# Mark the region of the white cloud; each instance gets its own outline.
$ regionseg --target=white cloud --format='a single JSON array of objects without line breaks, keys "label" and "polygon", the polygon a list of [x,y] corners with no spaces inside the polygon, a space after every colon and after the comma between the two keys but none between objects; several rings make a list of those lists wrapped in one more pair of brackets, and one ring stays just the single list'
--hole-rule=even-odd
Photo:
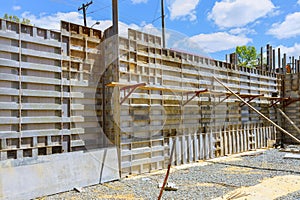
[{"label": "white cloud", "polygon": [[[78,24],[83,25],[83,19],[82,14],[81,14],[77,12],[70,12],[66,13],[58,12],[54,14],[48,15],[44,13],[43,13],[38,16],[35,15],[28,12],[24,12],[23,14],[22,12],[22,17],[25,18],[30,19],[31,23],[38,27],[42,27],[48,29],[60,30],[60,22],[61,20],[71,22],[75,24]],[[111,26],[112,24],[111,20],[105,20],[103,21],[99,21],[101,25],[96,25],[92,27],[96,29],[104,30]],[[91,26],[97,22],[99,20],[92,19],[91,17],[87,17],[87,26]]]},{"label": "white cloud", "polygon": [[169,7],[168,8],[170,12],[170,18],[171,20],[180,19],[187,19],[191,21],[193,21],[197,19],[196,12],[196,8],[199,3],[199,0],[172,0]]},{"label": "white cloud", "polygon": [[[34,24],[36,26],[45,28],[49,29],[53,29],[60,30],[60,20],[69,21],[76,24],[83,24],[83,19],[81,14],[77,12],[72,12],[66,13],[58,12],[54,14],[48,15],[44,13],[39,15],[40,16],[34,16],[36,15],[29,13],[31,12],[24,12],[21,17],[29,19],[33,25]],[[93,24],[97,21],[91,19],[90,17],[87,18],[88,24]]]},{"label": "white cloud", "polygon": [[272,28],[266,33],[272,35],[277,38],[280,39],[295,37],[300,35],[300,12],[296,12],[286,16],[285,20],[281,23],[276,23],[272,25]]},{"label": "white cloud", "polygon": [[213,20],[216,25],[222,28],[239,27],[243,26],[269,14],[271,14],[275,7],[271,0],[253,0],[249,1],[241,0],[223,0],[219,2],[216,2],[211,12],[208,16],[208,20],[209,19]]},{"label": "white cloud", "polygon": [[300,6],[300,0],[298,0],[297,4],[299,4]]},{"label": "white cloud", "polygon": [[21,10],[21,6],[13,6],[12,8],[14,11]]},{"label": "white cloud", "polygon": [[132,3],[135,4],[143,3],[147,3],[148,0],[131,0]]},{"label": "white cloud", "polygon": [[208,53],[213,53],[221,51],[226,50],[234,49],[237,46],[245,45],[252,41],[252,39],[243,36],[239,36],[231,35],[225,32],[215,32],[217,33],[207,34],[199,34],[181,41],[177,43],[175,47],[178,48],[185,48],[190,50],[194,50],[197,49],[203,52]]},{"label": "white cloud", "polygon": [[[293,45],[295,46],[289,47],[281,45],[275,48],[280,48],[281,52],[286,53],[286,54],[288,57],[291,56],[295,56],[297,59],[300,54],[300,44],[296,43]],[[288,59],[287,61],[289,61]]]},{"label": "white cloud", "polygon": [[[38,27],[46,28],[47,29],[60,30],[60,20],[61,20],[74,23],[74,24],[78,24],[83,25],[83,18],[81,14],[77,12],[72,12],[66,13],[58,12],[54,14],[48,15],[44,13],[43,13],[38,16],[36,16],[28,12],[24,12],[22,15],[23,18],[26,18],[30,20],[32,24]],[[112,21],[110,20],[97,20],[90,18],[92,17],[87,17],[87,25],[90,27],[96,23],[98,21],[101,23],[92,27],[96,29],[104,30],[112,26]],[[137,29],[141,29],[141,27],[135,24],[129,24],[129,25],[122,22],[119,22],[119,34],[123,36],[127,37],[128,32],[128,28]],[[142,29],[143,31],[145,30],[150,33],[153,34],[153,33],[157,34],[162,33],[151,24],[144,24]]]},{"label": "white cloud", "polygon": [[229,30],[229,32],[230,34],[244,36],[248,34],[256,34],[256,31],[254,29],[242,28],[236,28]]}]

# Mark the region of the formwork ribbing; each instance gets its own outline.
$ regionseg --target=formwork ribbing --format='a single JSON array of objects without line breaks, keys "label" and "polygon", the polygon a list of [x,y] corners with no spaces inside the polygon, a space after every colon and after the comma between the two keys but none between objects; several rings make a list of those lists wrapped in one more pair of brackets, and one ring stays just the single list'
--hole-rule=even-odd
[{"label": "formwork ribbing", "polygon": [[118,52],[117,56],[112,52],[107,51],[103,52],[106,57],[115,58],[114,62],[108,63],[105,67],[107,68],[101,80],[104,86],[106,99],[104,104],[106,111],[104,132],[119,146],[121,158],[121,171],[123,176],[130,174],[136,174],[164,168],[169,158],[170,146],[176,145],[173,162],[178,165],[189,162],[263,147],[267,145],[266,139],[274,139],[275,129],[262,120],[259,116],[225,91],[223,87],[215,82],[213,77],[216,77],[247,100],[252,99],[251,105],[276,122],[276,114],[269,108],[270,102],[268,98],[281,95],[281,76],[271,72],[261,71],[254,68],[238,67],[231,64],[183,52],[162,48],[160,37],[153,35],[129,29],[127,38],[119,37],[107,42],[106,46],[114,47]]},{"label": "formwork ribbing", "polygon": [[40,155],[47,155],[58,153],[69,152],[104,144],[104,139],[100,140],[101,130],[101,120],[97,116],[101,115],[101,106],[95,106],[100,98],[97,91],[97,86],[100,69],[100,51],[99,46],[101,38],[101,31],[96,30],[65,22],[62,22],[62,32],[48,30],[4,20],[0,20],[0,88],[0,120],[1,160],[12,159],[21,159],[25,157],[36,157]]},{"label": "formwork ribbing", "polygon": [[[299,88],[300,80],[300,76],[299,72],[297,73],[290,73],[285,75],[284,80],[284,91],[285,97],[289,97],[292,99],[283,103],[283,110],[286,114],[293,122],[298,128],[300,124],[300,86]],[[290,122],[285,119],[284,120],[284,128],[295,136],[299,138],[300,137],[300,133],[292,126],[291,126]],[[289,138],[283,135],[282,134],[282,138],[284,142],[289,143],[293,143],[293,141]]]},{"label": "formwork ribbing", "polygon": [[117,149],[107,139],[102,129],[103,123],[103,106],[98,84],[102,71],[102,62],[100,42],[103,38],[101,31],[67,22],[61,22],[61,32],[50,30],[0,19],[0,170],[0,199],[29,199],[73,189],[75,187],[82,187],[119,179],[119,170]]}]

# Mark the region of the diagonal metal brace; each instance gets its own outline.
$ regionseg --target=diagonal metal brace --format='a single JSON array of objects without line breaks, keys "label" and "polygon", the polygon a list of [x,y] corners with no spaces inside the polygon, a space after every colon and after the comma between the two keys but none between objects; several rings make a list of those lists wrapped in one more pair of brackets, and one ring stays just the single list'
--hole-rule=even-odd
[{"label": "diagonal metal brace", "polygon": [[[124,97],[125,98],[121,99],[120,104],[121,105],[138,87],[141,87],[146,86],[146,83],[138,83],[140,84],[131,85],[120,88],[120,91],[122,91],[123,89],[124,93]],[[128,90],[129,88],[130,90],[126,96],[126,90]]]},{"label": "diagonal metal brace", "polygon": [[289,99],[285,98],[280,98],[277,100],[273,102],[274,101],[271,101],[271,105],[268,106],[271,107],[272,107],[276,105],[277,103],[285,101],[290,99],[290,97],[287,98]]},{"label": "diagonal metal brace", "polygon": [[[261,95],[257,95],[249,97],[249,100],[246,102],[249,103],[256,98],[261,96],[265,96],[262,94]],[[243,103],[240,104],[240,108],[241,107],[245,105],[247,104],[243,102]]]},{"label": "diagonal metal brace", "polygon": [[298,102],[296,101],[300,101],[300,98],[289,98],[286,103],[285,103],[283,107],[285,108],[286,107],[293,103]]},{"label": "diagonal metal brace", "polygon": [[[203,89],[205,90],[201,90],[192,92],[188,92],[187,95],[188,100],[182,105],[185,106],[187,104],[197,96],[199,96],[200,93],[203,93],[208,91],[208,89]],[[188,96],[190,93],[194,93],[194,95],[190,98],[188,98]]]},{"label": "diagonal metal brace", "polygon": [[[226,97],[216,104],[213,106],[216,106],[222,103],[233,95],[234,94],[226,94]],[[238,95],[239,95],[239,92],[235,93]]]}]

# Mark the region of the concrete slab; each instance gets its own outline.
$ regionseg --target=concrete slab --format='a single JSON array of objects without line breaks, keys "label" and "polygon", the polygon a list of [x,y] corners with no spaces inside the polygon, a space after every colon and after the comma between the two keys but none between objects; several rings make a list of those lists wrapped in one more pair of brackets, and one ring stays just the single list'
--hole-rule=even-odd
[{"label": "concrete slab", "polygon": [[81,151],[61,154],[57,154],[44,156],[40,156],[36,158],[26,158],[18,160],[8,160],[0,162],[0,199],[30,199],[43,196],[70,190],[76,187],[83,187],[87,186],[119,179],[119,170],[117,148],[114,147],[103,149],[99,149],[86,152]]}]

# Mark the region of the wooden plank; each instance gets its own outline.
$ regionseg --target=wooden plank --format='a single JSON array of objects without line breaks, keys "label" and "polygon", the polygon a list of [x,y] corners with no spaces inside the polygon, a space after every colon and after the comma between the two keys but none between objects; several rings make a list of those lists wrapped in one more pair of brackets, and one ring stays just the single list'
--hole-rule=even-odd
[{"label": "wooden plank", "polygon": [[188,153],[188,162],[190,163],[195,160],[194,157],[194,153],[193,155],[194,151],[193,144],[192,135],[189,134],[187,139],[187,143],[188,149],[187,147]]},{"label": "wooden plank", "polygon": [[223,134],[221,126],[219,129],[220,141],[220,145],[221,153],[220,151],[221,156],[224,156],[225,152],[224,154],[224,139]]},{"label": "wooden plank", "polygon": [[210,134],[206,133],[205,133],[204,137],[205,135],[204,142],[205,140],[204,144],[205,146],[204,145],[205,153],[205,159],[209,159],[210,157],[210,146],[209,135]]},{"label": "wooden plank", "polygon": [[233,154],[237,153],[237,143],[238,141],[237,140],[235,127],[233,125],[232,132],[232,152]]},{"label": "wooden plank", "polygon": [[224,151],[224,155],[228,155],[229,153],[229,148],[228,144],[229,146],[228,141],[228,133],[225,128],[223,132],[224,136],[224,146],[225,150]]},{"label": "wooden plank", "polygon": [[240,135],[240,131],[237,125],[236,130],[236,153],[240,153],[241,151],[240,145],[241,141]]},{"label": "wooden plank", "polygon": [[204,144],[204,135],[205,134],[201,133],[199,135],[199,140],[200,154],[200,160],[206,159],[205,158],[204,147],[205,142]]},{"label": "wooden plank", "polygon": [[251,150],[251,141],[252,143],[251,138],[250,127],[247,123],[246,127],[247,137],[247,150]]},{"label": "wooden plank", "polygon": [[181,154],[181,137],[177,136],[175,142],[175,147],[176,145],[175,150],[175,161],[176,165],[180,165],[181,163],[181,157],[182,159]]},{"label": "wooden plank", "polygon": [[182,151],[181,149],[182,163],[183,164],[187,164],[188,158],[188,153],[187,155],[188,151],[187,140],[185,135],[184,135],[180,138],[182,138],[182,142],[181,147]]},{"label": "wooden plank", "polygon": [[199,136],[196,131],[193,135],[194,151],[194,161],[200,160],[200,156],[199,152],[200,154],[199,141]]},{"label": "wooden plank", "polygon": [[228,154],[231,154],[229,155],[233,154],[233,145],[232,141],[233,139],[232,135],[232,131],[230,128],[228,131]]},{"label": "wooden plank", "polygon": [[214,139],[212,131],[210,131],[209,136],[209,140],[210,148],[209,149],[210,153],[208,154],[210,154],[210,158],[215,158],[215,137]]},{"label": "wooden plank", "polygon": [[259,147],[259,139],[257,130],[255,126],[253,124],[253,137],[255,140],[254,145],[254,149],[260,148]]},{"label": "wooden plank", "polygon": [[241,126],[240,128],[239,126],[240,140],[240,151],[243,152],[245,151],[245,146],[244,135],[244,131]]}]

